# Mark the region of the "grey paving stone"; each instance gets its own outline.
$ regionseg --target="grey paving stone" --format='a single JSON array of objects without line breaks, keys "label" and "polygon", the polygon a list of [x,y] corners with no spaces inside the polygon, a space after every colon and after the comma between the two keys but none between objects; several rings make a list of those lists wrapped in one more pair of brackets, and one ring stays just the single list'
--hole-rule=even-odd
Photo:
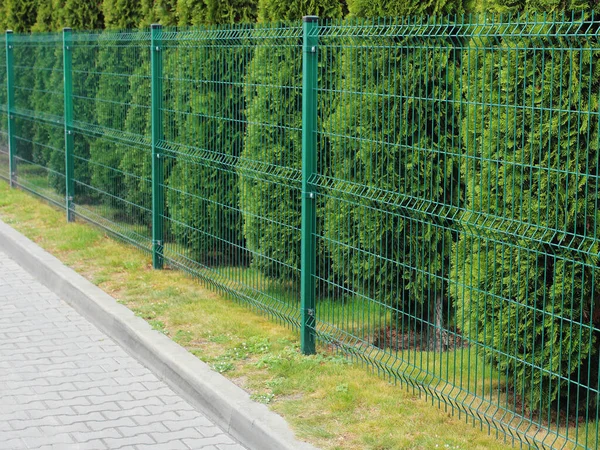
[{"label": "grey paving stone", "polygon": [[86,422],[89,428],[94,431],[99,431],[114,428],[130,426],[134,426],[137,424],[129,417],[125,417],[115,420],[109,420]]},{"label": "grey paving stone", "polygon": [[242,446],[236,443],[237,444],[223,444],[217,445],[217,448],[220,450],[246,450]]},{"label": "grey paving stone", "polygon": [[226,433],[175,393],[148,370],[51,292],[37,282],[16,263],[0,252],[0,351],[0,450],[47,450],[128,449],[246,450]]}]

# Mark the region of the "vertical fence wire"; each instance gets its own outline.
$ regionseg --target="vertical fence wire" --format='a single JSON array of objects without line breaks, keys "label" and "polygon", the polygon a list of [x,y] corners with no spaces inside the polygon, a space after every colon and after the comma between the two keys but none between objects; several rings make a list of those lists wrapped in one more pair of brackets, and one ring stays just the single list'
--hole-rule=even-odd
[{"label": "vertical fence wire", "polygon": [[315,180],[320,195],[317,236],[323,262],[314,277],[324,285],[318,302],[316,331],[322,339],[363,361],[383,375],[398,379],[495,430],[527,444],[559,448],[598,447],[598,346],[599,329],[597,297],[598,253],[598,99],[597,54],[600,49],[591,19],[552,23],[533,15],[520,22],[459,22],[433,18],[330,24],[320,27],[319,173]]},{"label": "vertical fence wire", "polygon": [[13,115],[15,152],[13,177],[15,184],[59,206],[64,207],[64,188],[65,184],[64,167],[63,88],[62,33],[48,33],[27,35],[13,34],[12,41],[14,83],[13,81],[14,100]]},{"label": "vertical fence wire", "polygon": [[[323,346],[349,355],[386,377],[398,381],[524,447],[599,448],[600,288],[599,284],[600,46],[594,15],[580,14],[558,18],[539,14],[519,17],[496,16],[325,22],[304,34],[300,23],[154,30],[161,49],[160,131],[152,135],[150,31],[72,33],[75,214],[146,250],[152,251],[152,149],[161,156],[160,205],[153,207],[164,232],[161,251],[165,264],[185,271],[297,330],[301,326],[300,301],[302,234],[302,85],[303,37],[316,44],[316,83],[310,90],[316,97],[316,169],[306,182],[314,196],[315,229],[303,237],[314,241],[315,265],[310,281],[315,297],[314,320],[304,321]],[[62,126],[62,35],[14,35],[15,99],[18,185],[62,206],[64,202],[64,138]],[[6,177],[6,160],[6,119],[0,127],[0,177]],[[0,82],[7,71],[0,57]],[[6,104],[5,81],[0,96]]]},{"label": "vertical fence wire", "polygon": [[74,32],[72,36],[73,52],[72,56],[74,152],[74,173],[75,193],[73,202],[76,215],[102,227],[121,239],[149,252],[152,247],[151,217],[152,213],[151,158],[151,99],[150,30],[126,31]]},{"label": "vertical fence wire", "polygon": [[166,213],[164,217],[165,243],[165,259],[170,265],[188,271],[259,310],[295,327],[299,318],[300,232],[301,90],[301,53],[297,51],[302,35],[300,26],[243,26],[165,31],[162,36],[163,49],[164,133]]}]

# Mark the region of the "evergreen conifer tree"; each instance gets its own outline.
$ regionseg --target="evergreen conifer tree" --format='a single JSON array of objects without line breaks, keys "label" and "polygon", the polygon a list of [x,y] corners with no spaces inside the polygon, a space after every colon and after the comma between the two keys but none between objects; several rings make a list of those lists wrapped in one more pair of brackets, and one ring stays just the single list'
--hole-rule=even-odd
[{"label": "evergreen conifer tree", "polygon": [[142,0],[103,0],[102,9],[105,20],[105,29],[123,29],[136,28],[142,22],[144,11],[142,7]]},{"label": "evergreen conifer tree", "polygon": [[[94,119],[97,124],[108,136],[101,136],[90,140],[90,168],[91,184],[94,188],[95,195],[99,195],[103,203],[113,208],[123,209],[125,202],[116,200],[126,197],[125,175],[121,169],[121,161],[131,146],[121,145],[109,136],[114,135],[127,136],[126,124],[132,98],[130,82],[133,74],[138,68],[138,56],[144,51],[137,48],[138,43],[134,40],[121,41],[117,34],[113,35],[108,31],[98,45],[96,65],[99,74],[95,91],[96,103]],[[137,28],[143,19],[142,0],[105,0],[102,6],[106,30]],[[87,95],[94,95],[91,91]]]},{"label": "evergreen conifer tree", "polygon": [[[336,107],[323,127],[330,142],[330,172],[332,183],[328,190],[324,227],[333,269],[344,288],[355,295],[364,296],[385,304],[392,312],[392,327],[407,329],[426,329],[426,325],[433,325],[429,346],[440,350],[448,343],[443,310],[448,310],[445,280],[448,276],[453,236],[448,218],[449,210],[440,205],[457,205],[460,181],[456,155],[459,150],[459,109],[454,99],[460,99],[459,73],[460,51],[442,37],[412,39],[393,36],[347,38],[341,59],[343,77],[328,77],[326,89],[341,93],[331,100]],[[401,17],[425,14],[459,13],[465,11],[461,1],[406,2],[394,0],[349,0],[351,17]],[[392,26],[394,19],[375,21],[379,27]]]},{"label": "evergreen conifer tree", "polygon": [[[74,120],[83,123],[96,124],[96,98],[100,76],[98,70],[89,70],[96,67],[99,56],[99,44],[83,41],[81,45],[74,42],[72,55],[73,105],[73,114]],[[97,136],[76,130],[74,137],[74,162],[75,198],[76,204],[86,204],[98,198],[95,191],[86,187],[91,185],[91,170],[94,166],[90,162],[90,144],[96,142]],[[64,0],[64,6],[59,12],[59,24],[58,28],[71,27],[74,33],[81,31],[101,30],[104,26],[104,18],[101,4],[94,1]],[[55,161],[49,163],[64,170],[64,158],[59,158]]]},{"label": "evergreen conifer tree", "polygon": [[512,12],[514,22],[522,12],[530,23],[521,27],[513,24],[511,36],[475,40],[463,65],[464,89],[467,99],[462,128],[465,155],[461,169],[467,186],[465,211],[460,219],[462,234],[456,246],[452,276],[458,282],[449,289],[457,307],[457,325],[473,340],[483,344],[487,354],[515,392],[512,406],[542,412],[560,400],[561,408],[571,409],[597,406],[598,350],[600,320],[598,250],[600,188],[598,178],[600,155],[597,115],[588,113],[597,110],[600,103],[600,73],[598,55],[588,49],[597,45],[596,38],[565,38],[553,36],[558,27],[551,23],[536,25],[537,38],[528,37],[535,11],[546,12],[595,8],[594,3],[539,1],[488,3],[490,10]]},{"label": "evergreen conifer tree", "polygon": [[[35,66],[39,50],[29,45],[15,45],[13,51],[13,60],[16,67],[14,70],[15,76],[14,88],[15,94],[15,108],[26,111],[32,111],[32,101],[36,97],[31,88],[36,82],[35,71],[30,69]],[[6,28],[11,29],[16,33],[30,32],[37,19],[38,0],[5,0],[4,6],[5,22]],[[34,161],[33,147],[34,127],[32,119],[18,116],[15,119],[16,155],[26,161]]]},{"label": "evergreen conifer tree", "polygon": [[203,24],[205,23],[206,7],[204,0],[177,0],[176,6],[177,22],[178,26],[186,26]]},{"label": "evergreen conifer tree", "polygon": [[[318,15],[321,19],[342,18],[346,4],[338,0],[307,1],[303,0],[261,0],[258,13],[259,29],[273,22],[286,22],[287,28],[292,20],[296,26],[297,35],[274,39],[258,40],[254,55],[248,69],[245,88],[247,128],[238,170],[240,177],[239,184],[240,206],[243,217],[243,233],[249,250],[254,255],[252,265],[265,276],[289,284],[298,283],[301,251],[300,231],[301,221],[301,176],[302,73],[301,18],[305,15]],[[327,264],[327,259],[320,247],[318,259],[322,264]]]},{"label": "evergreen conifer tree", "polygon": [[[168,135],[179,144],[174,165],[169,175],[167,195],[167,203],[171,219],[173,235],[178,243],[186,249],[193,260],[204,265],[226,265],[243,262],[240,253],[243,243],[238,203],[235,164],[243,146],[244,124],[244,93],[243,88],[247,64],[250,59],[248,50],[229,40],[216,37],[191,46],[182,46],[171,52],[177,60],[169,62],[166,70],[174,70],[177,75],[171,85],[169,99],[176,102],[178,113],[166,122],[172,124]],[[256,2],[234,0],[215,3],[201,9],[196,5],[195,12],[201,12],[201,20],[207,21],[212,29],[223,27],[239,19],[256,17]]]},{"label": "evergreen conifer tree", "polygon": [[48,184],[61,194],[65,192],[64,165],[64,129],[61,121],[63,116],[64,100],[62,95],[63,89],[63,80],[62,39],[60,33],[56,31],[61,27],[60,13],[65,0],[53,0],[49,2],[41,2],[37,11],[37,19],[31,31],[35,33],[44,33],[55,32],[46,36],[40,35],[36,45],[28,50],[35,53],[35,60],[32,72],[34,82],[30,100],[32,110],[38,115],[50,117],[57,120],[54,124],[38,120],[29,125],[33,135],[32,144],[32,156],[34,163],[48,168]]},{"label": "evergreen conifer tree", "polygon": [[69,27],[76,31],[81,30],[98,30],[104,28],[104,18],[101,5],[98,1],[90,0],[64,0],[64,4],[58,12],[59,21],[58,25],[58,29]]},{"label": "evergreen conifer tree", "polygon": [[39,0],[4,0],[3,8],[4,18],[4,24],[6,29],[11,29],[15,32],[29,32],[37,21],[37,12]]}]

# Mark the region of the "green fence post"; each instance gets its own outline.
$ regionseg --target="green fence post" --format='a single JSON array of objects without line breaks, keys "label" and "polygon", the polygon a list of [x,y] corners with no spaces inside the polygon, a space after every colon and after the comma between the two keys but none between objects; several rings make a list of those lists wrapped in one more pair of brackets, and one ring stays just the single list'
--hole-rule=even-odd
[{"label": "green fence post", "polygon": [[151,106],[152,128],[152,236],[153,244],[152,249],[153,267],[156,269],[163,269],[163,249],[164,242],[163,229],[164,197],[163,180],[164,182],[163,164],[164,158],[160,156],[160,151],[158,147],[159,143],[163,138],[162,107],[162,47],[160,37],[162,26],[154,23],[151,27]]},{"label": "green fence post", "polygon": [[64,119],[65,141],[65,167],[66,201],[67,221],[72,222],[74,218],[73,210],[74,206],[74,158],[73,154],[74,150],[73,119],[72,79],[72,44],[71,40],[72,32],[71,28],[63,28],[63,60],[64,82]]},{"label": "green fence post", "polygon": [[10,186],[15,187],[17,175],[16,158],[15,122],[14,107],[14,75],[13,52],[13,34],[12,30],[6,30],[6,56],[7,78],[7,105],[8,127],[9,161],[9,166]]},{"label": "green fence post", "polygon": [[317,138],[316,134],[317,120],[317,70],[318,66],[317,51],[318,38],[317,34],[318,22],[318,16],[304,16],[303,21],[303,72],[302,125],[302,217],[301,240],[301,346],[303,354],[314,354],[316,350],[315,345],[315,316],[316,312],[315,303],[315,288],[316,244],[315,240],[316,224],[316,193],[311,181],[316,171],[316,156]]}]

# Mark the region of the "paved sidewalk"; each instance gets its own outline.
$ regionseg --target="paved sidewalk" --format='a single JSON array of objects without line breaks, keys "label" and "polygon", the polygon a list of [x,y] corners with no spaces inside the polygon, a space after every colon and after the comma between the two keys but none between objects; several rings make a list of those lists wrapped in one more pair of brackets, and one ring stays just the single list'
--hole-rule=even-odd
[{"label": "paved sidewalk", "polygon": [[17,449],[142,449],[245,450],[242,446],[181,398],[117,345],[46,288],[36,281],[16,263],[0,251],[0,450]]}]

